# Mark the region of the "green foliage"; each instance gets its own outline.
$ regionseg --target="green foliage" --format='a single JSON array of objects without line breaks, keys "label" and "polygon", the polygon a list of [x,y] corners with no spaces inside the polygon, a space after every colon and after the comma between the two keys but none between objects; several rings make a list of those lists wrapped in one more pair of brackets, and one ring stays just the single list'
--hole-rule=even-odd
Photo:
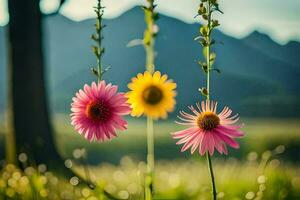
[{"label": "green foliage", "polygon": [[208,26],[204,26],[206,25],[200,27],[200,33],[205,39],[208,35],[209,37],[209,30]]},{"label": "green foliage", "polygon": [[220,12],[219,5],[217,0],[201,0],[199,7],[197,16],[201,16],[202,18],[206,23],[207,24],[202,25],[199,30],[199,36],[194,39],[198,40],[200,44],[203,48],[203,54],[206,61],[206,65],[202,64],[205,62],[198,62],[202,69],[205,73],[207,76],[207,91],[208,89],[207,95],[204,94],[201,89],[198,89],[200,90],[202,95],[208,98],[209,98],[209,87],[210,71],[214,70],[220,73],[219,69],[213,67],[214,64],[216,59],[216,53],[211,52],[211,47],[214,43],[215,45],[215,40],[211,38],[211,35],[214,29],[220,25],[218,20],[212,19],[212,14],[217,11]]},{"label": "green foliage", "polygon": [[95,44],[96,45],[92,45],[92,50],[97,60],[97,69],[93,68],[92,69],[93,74],[98,78],[98,82],[100,80],[102,80],[102,75],[108,70],[103,70],[102,68],[102,64],[101,60],[105,52],[105,48],[103,47],[102,46],[102,40],[105,38],[102,36],[102,32],[103,30],[106,26],[102,24],[102,21],[104,12],[104,8],[101,4],[101,0],[98,0],[98,2],[97,7],[94,7],[94,10],[97,16],[97,18],[95,24],[94,24],[96,32],[91,35],[91,38]]}]

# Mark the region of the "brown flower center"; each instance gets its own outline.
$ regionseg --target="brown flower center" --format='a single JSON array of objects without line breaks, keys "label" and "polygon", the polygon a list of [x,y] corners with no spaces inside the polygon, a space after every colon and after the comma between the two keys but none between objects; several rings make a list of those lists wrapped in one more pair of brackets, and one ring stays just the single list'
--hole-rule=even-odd
[{"label": "brown flower center", "polygon": [[149,104],[154,105],[158,103],[162,100],[163,96],[163,94],[160,88],[159,88],[155,86],[151,86],[147,88],[143,91],[143,99]]},{"label": "brown flower center", "polygon": [[198,127],[206,131],[209,131],[215,128],[220,124],[220,120],[218,116],[215,113],[211,112],[205,112],[201,114],[200,114],[197,120]]},{"label": "brown flower center", "polygon": [[103,100],[97,100],[99,101],[94,101],[90,102],[86,108],[85,114],[86,112],[87,117],[95,121],[99,121],[104,122],[108,120],[110,118],[111,114],[111,110],[108,104]]}]

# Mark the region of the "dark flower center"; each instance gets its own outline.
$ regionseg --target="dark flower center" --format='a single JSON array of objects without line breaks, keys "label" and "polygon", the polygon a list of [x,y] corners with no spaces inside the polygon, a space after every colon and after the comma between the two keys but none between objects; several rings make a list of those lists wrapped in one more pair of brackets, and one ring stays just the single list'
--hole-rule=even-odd
[{"label": "dark flower center", "polygon": [[151,86],[147,88],[146,88],[143,93],[143,99],[149,104],[154,105],[158,103],[162,100],[163,96],[162,90],[155,86]]},{"label": "dark flower center", "polygon": [[105,122],[106,121],[111,117],[111,109],[109,105],[103,100],[97,100],[99,101],[94,101],[90,102],[86,108],[86,113],[87,117],[95,121]]},{"label": "dark flower center", "polygon": [[218,116],[214,113],[210,112],[205,112],[201,114],[200,114],[197,120],[197,125],[198,123],[199,128],[203,129],[201,130],[209,131],[215,128],[220,124],[220,120]]}]

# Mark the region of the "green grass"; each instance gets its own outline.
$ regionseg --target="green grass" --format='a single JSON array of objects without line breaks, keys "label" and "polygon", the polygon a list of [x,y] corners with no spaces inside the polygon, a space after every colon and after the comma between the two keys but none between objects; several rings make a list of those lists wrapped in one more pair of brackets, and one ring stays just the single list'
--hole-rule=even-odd
[{"label": "green grass", "polygon": [[[36,169],[29,167],[22,171],[11,165],[7,165],[0,173],[0,199],[20,199],[24,200],[41,199],[69,199],[76,200],[87,199],[92,200],[100,199],[107,200],[110,198],[103,198],[103,190],[116,198],[120,199],[137,200],[143,199],[144,176],[146,169],[146,164],[143,162],[137,162],[133,160],[128,156],[124,156],[121,160],[119,165],[115,165],[108,163],[103,163],[98,166],[90,166],[90,172],[92,180],[96,183],[96,188],[93,190],[84,184],[78,185],[78,179],[74,177],[68,181],[63,177],[58,177],[54,174],[46,170],[45,166],[40,166]],[[295,200],[300,199],[300,175],[299,168],[281,163],[278,159],[268,158],[269,163],[264,159],[241,162],[231,158],[225,161],[221,160],[214,160],[214,166],[218,191],[218,198],[226,200],[251,199],[280,200],[278,199]],[[155,199],[168,200],[166,199],[183,200],[210,200],[210,183],[206,165],[200,162],[188,160],[164,161],[162,160],[157,162],[155,173],[154,185],[155,191]],[[84,170],[81,166],[75,165],[74,170],[85,176]],[[69,160],[69,163],[75,163]]]},{"label": "green grass", "polygon": [[[103,189],[119,199],[138,200],[143,199],[143,189],[144,183],[146,147],[145,121],[129,119],[129,129],[125,132],[119,133],[119,137],[109,142],[101,143],[89,143],[81,136],[75,132],[69,122],[69,118],[64,115],[57,115],[54,121],[57,143],[60,151],[66,160],[66,164],[84,177],[86,176],[81,162],[77,154],[82,147],[87,151],[90,175],[97,186],[94,191],[84,184],[77,185],[77,179],[68,180],[64,177],[59,177],[52,173],[45,170],[45,166],[41,166],[36,169],[29,167],[22,171],[11,165],[5,167],[0,173],[0,199],[18,199],[22,200],[41,199],[72,199],[76,200],[86,199],[90,200],[97,199],[107,200],[103,196]],[[241,150],[231,150],[229,156],[214,156],[213,161],[218,189],[218,198],[226,200],[256,199],[275,200],[280,199],[295,200],[300,199],[300,181],[299,160],[300,138],[300,120],[296,119],[243,119],[246,136],[240,140]],[[210,184],[206,165],[203,158],[198,155],[192,156],[188,153],[180,153],[180,147],[176,146],[169,133],[184,128],[171,122],[157,122],[155,126],[156,159],[157,157],[155,176],[155,199],[194,200],[210,200]]]}]

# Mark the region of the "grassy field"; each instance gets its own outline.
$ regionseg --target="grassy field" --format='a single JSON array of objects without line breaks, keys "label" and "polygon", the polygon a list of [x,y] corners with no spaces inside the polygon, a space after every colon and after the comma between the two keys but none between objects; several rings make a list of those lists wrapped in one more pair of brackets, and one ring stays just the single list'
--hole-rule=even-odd
[{"label": "grassy field", "polygon": [[[92,200],[101,199],[105,200],[112,199],[119,199],[138,200],[143,199],[143,192],[145,163],[141,162],[135,162],[128,157],[123,157],[119,165],[114,165],[105,163],[100,166],[96,166],[90,167],[91,178],[96,181],[96,188],[92,189],[83,184],[78,185],[80,182],[78,178],[74,177],[68,180],[62,177],[58,177],[54,174],[45,170],[46,168],[41,165],[36,169],[28,166],[25,171],[21,171],[11,165],[6,166],[1,172],[0,183],[0,199],[22,199],[26,200],[39,199],[60,199],[71,200],[76,199],[80,200],[85,199]],[[273,159],[266,165],[256,160],[240,163],[233,159],[228,159],[226,162],[222,161],[214,160],[215,165],[216,179],[218,187],[218,199],[233,200],[251,199],[280,200],[278,199],[297,200],[300,198],[300,179],[299,168],[294,166],[284,165],[277,159]],[[156,166],[156,171],[154,183],[155,191],[155,199],[168,200],[210,200],[210,188],[209,179],[206,166],[199,162],[193,161],[179,160],[177,161],[159,161]],[[103,197],[103,191],[113,196],[115,198],[109,198]],[[75,169],[84,174],[80,166],[76,166]]]},{"label": "grassy field", "polygon": [[[115,163],[119,161],[125,154],[138,160],[144,160],[146,153],[146,135],[145,130],[146,122],[141,120],[137,121],[129,120],[129,126],[128,130],[119,134],[119,137],[109,142],[103,143],[89,143],[81,136],[75,132],[69,122],[69,118],[64,115],[57,115],[55,122],[55,128],[58,140],[57,139],[58,146],[62,154],[66,157],[72,156],[72,151],[77,148],[86,148],[89,154],[89,159],[92,164],[97,164],[104,161]],[[245,123],[244,132],[246,133],[245,137],[238,140],[241,144],[241,149],[237,151],[235,150],[230,150],[230,156],[245,160],[250,152],[254,152],[258,154],[274,149],[279,145],[283,145],[285,148],[285,153],[280,158],[290,162],[300,162],[300,120],[296,119],[244,119],[242,123]],[[177,125],[171,121],[166,121],[164,122],[159,122],[155,124],[155,134],[156,158],[161,159],[189,158],[192,156],[188,153],[180,153],[180,147],[175,145],[175,141],[171,138],[170,133],[181,129],[184,127]],[[198,159],[200,156],[193,156],[192,159]]]},{"label": "grassy field", "polygon": [[[143,193],[144,177],[146,166],[145,162],[146,150],[145,121],[137,121],[129,120],[129,130],[119,134],[118,138],[106,143],[89,143],[73,130],[69,123],[69,119],[64,115],[56,115],[54,122],[58,148],[66,160],[65,165],[85,177],[88,177],[80,158],[83,148],[87,154],[87,158],[89,175],[97,186],[94,190],[83,184],[75,177],[69,180],[64,177],[59,177],[46,170],[46,166],[41,165],[37,168],[27,167],[23,172],[10,164],[0,171],[0,199],[76,199],[86,199],[90,200],[101,199],[114,199],[102,196],[104,190],[118,199],[138,200],[143,199]],[[300,151],[300,120],[292,119],[244,119],[246,136],[241,141],[241,150],[231,150],[229,156],[215,156],[213,160],[218,190],[218,199],[231,200],[254,199],[275,200],[280,199],[295,200],[300,199]],[[180,153],[180,147],[176,146],[169,133],[183,128],[171,122],[158,122],[155,127],[156,156],[155,191],[155,199],[165,200],[169,199],[180,200],[210,200],[210,184],[205,159],[197,155],[192,156],[188,153]]]}]

